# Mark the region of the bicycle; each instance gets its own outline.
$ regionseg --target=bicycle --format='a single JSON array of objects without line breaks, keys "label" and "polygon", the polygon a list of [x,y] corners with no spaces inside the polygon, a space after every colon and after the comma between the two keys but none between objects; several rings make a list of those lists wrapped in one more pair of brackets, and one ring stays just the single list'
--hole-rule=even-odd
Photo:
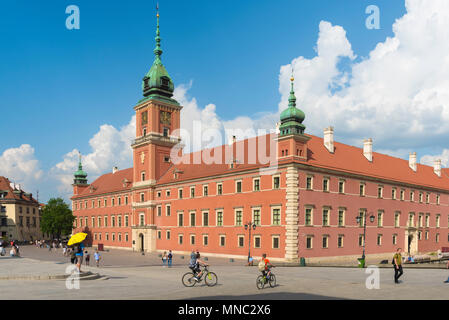
[{"label": "bicycle", "polygon": [[269,280],[266,275],[259,275],[256,280],[256,285],[258,289],[263,289],[266,284],[268,283],[272,288],[276,286],[276,278],[275,276],[271,271],[270,275]]},{"label": "bicycle", "polygon": [[183,275],[182,280],[183,285],[187,287],[193,287],[198,281],[198,283],[202,281],[204,277],[204,279],[207,286],[211,287],[216,285],[218,281],[218,277],[215,273],[208,270],[208,266],[203,266],[203,271],[199,280],[194,280],[195,274],[192,272],[187,272],[187,273]]}]

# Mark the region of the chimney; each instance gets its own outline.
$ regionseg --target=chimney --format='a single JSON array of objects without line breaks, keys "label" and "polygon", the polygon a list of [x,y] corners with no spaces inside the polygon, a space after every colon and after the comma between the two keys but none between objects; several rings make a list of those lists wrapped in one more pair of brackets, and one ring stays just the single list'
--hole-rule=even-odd
[{"label": "chimney", "polygon": [[113,175],[114,174],[118,171],[118,167],[114,166],[112,170]]},{"label": "chimney", "polygon": [[373,156],[372,151],[373,153],[373,149],[372,147],[373,143],[371,138],[364,140],[363,149],[364,156],[368,159],[368,161],[372,162]]},{"label": "chimney", "polygon": [[409,166],[412,170],[416,172],[417,170],[417,163],[416,158],[417,160],[416,152],[412,152],[414,153],[410,153],[409,158]]},{"label": "chimney", "polygon": [[441,159],[438,159],[434,160],[434,173],[439,177],[441,177]]},{"label": "chimney", "polygon": [[279,130],[280,126],[280,122],[277,122],[276,124],[275,133],[278,134],[280,133],[280,128]]},{"label": "chimney", "polygon": [[334,153],[334,129],[331,125],[330,127],[324,129],[324,145],[330,153]]}]

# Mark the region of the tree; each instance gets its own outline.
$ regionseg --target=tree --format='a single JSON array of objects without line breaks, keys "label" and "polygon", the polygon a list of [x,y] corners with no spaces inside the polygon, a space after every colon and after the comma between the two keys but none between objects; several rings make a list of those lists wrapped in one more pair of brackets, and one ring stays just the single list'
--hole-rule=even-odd
[{"label": "tree", "polygon": [[55,238],[59,238],[63,235],[70,234],[72,230],[73,224],[75,218],[72,211],[62,198],[51,198],[42,211],[41,230],[44,233],[51,234]]}]

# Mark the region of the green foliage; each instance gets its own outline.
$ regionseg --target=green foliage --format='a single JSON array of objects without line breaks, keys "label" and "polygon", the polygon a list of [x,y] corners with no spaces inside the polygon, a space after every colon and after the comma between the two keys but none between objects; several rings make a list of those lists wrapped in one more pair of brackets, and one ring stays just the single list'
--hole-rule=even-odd
[{"label": "green foliage", "polygon": [[44,233],[50,234],[59,239],[62,235],[66,235],[71,233],[75,217],[69,207],[62,198],[51,198],[42,211],[41,230]]}]

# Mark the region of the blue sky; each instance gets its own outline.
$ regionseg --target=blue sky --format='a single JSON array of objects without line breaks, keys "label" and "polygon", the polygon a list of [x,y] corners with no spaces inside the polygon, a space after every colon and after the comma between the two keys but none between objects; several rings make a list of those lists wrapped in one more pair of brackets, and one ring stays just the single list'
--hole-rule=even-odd
[{"label": "blue sky", "polygon": [[[155,1],[131,1],[76,0],[70,1],[53,0],[41,1],[22,0],[0,2],[0,36],[2,40],[0,55],[0,104],[2,123],[0,127],[0,156],[5,150],[27,144],[34,148],[34,156],[44,174],[62,160],[63,156],[75,148],[85,154],[91,152],[89,141],[104,123],[119,128],[128,124],[133,114],[133,107],[141,96],[141,79],[152,65],[155,30]],[[160,0],[159,4],[163,55],[162,59],[176,86],[192,83],[187,95],[194,98],[201,108],[210,103],[215,104],[217,116],[224,121],[261,112],[276,112],[281,99],[280,86],[280,68],[300,56],[310,60],[315,56],[320,22],[324,20],[343,28],[357,58],[350,63],[363,62],[378,43],[393,35],[392,24],[406,12],[404,1],[374,0],[255,1],[168,1]],[[365,7],[377,4],[381,13],[381,30],[368,30],[365,26]],[[78,5],[81,15],[81,30],[69,30],[65,28],[66,8],[70,4]],[[43,199],[59,194],[47,179]],[[345,59],[339,62],[339,69],[345,70]]]}]

